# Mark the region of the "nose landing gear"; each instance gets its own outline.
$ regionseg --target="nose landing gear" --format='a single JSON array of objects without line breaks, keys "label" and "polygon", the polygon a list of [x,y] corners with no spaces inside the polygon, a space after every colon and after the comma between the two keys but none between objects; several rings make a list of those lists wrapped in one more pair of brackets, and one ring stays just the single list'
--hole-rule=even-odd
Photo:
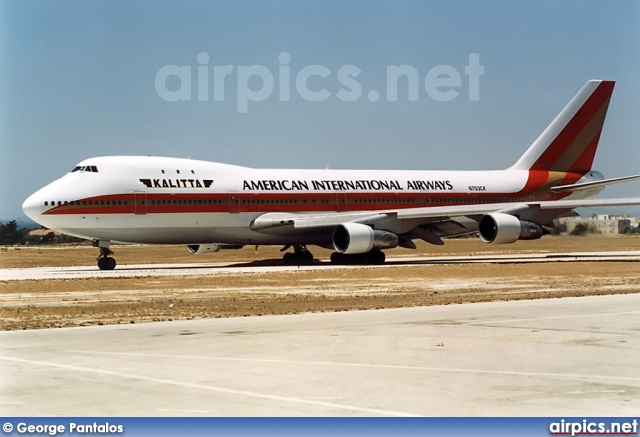
[{"label": "nose landing gear", "polygon": [[93,240],[92,245],[100,249],[100,254],[98,258],[97,258],[99,270],[113,270],[116,266],[116,260],[108,255],[115,253],[109,249],[110,241]]}]

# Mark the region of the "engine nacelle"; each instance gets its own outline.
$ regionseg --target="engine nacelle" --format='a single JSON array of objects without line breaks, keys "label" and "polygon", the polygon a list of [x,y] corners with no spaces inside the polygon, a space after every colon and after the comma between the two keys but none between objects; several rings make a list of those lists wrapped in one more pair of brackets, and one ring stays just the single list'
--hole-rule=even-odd
[{"label": "engine nacelle", "polygon": [[209,244],[205,245],[187,245],[187,250],[192,254],[206,254],[218,252],[221,248],[221,244]]},{"label": "engine nacelle", "polygon": [[501,213],[492,213],[482,217],[478,226],[478,232],[482,241],[486,243],[504,244],[513,243],[519,239],[526,240],[531,240],[541,238],[546,232],[538,224],[526,221],[521,221],[513,215]]},{"label": "engine nacelle", "polygon": [[334,248],[338,252],[348,254],[354,254],[365,253],[375,248],[380,249],[393,248],[398,246],[399,240],[398,236],[391,232],[373,229],[369,226],[358,223],[346,223],[337,226],[334,231],[332,239]]}]

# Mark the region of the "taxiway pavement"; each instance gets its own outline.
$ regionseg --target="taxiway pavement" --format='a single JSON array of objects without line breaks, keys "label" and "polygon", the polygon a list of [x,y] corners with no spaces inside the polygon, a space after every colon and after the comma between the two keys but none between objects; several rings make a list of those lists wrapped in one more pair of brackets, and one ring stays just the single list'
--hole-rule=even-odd
[{"label": "taxiway pavement", "polygon": [[613,252],[579,252],[557,253],[505,254],[484,254],[463,256],[415,257],[389,257],[384,265],[336,265],[329,262],[316,260],[312,265],[284,265],[281,260],[260,260],[251,262],[231,263],[146,264],[132,265],[121,265],[110,271],[101,271],[95,266],[57,267],[19,268],[0,269],[0,280],[32,280],[55,279],[132,277],[163,276],[214,275],[228,273],[303,270],[366,268],[379,268],[399,266],[414,266],[434,264],[505,263],[575,262],[580,261],[640,261],[640,251],[617,251]]},{"label": "taxiway pavement", "polygon": [[6,416],[179,416],[392,416],[416,415],[439,416],[631,416],[640,410],[640,294],[469,304],[382,310],[164,322],[142,324],[0,332],[0,414]]}]

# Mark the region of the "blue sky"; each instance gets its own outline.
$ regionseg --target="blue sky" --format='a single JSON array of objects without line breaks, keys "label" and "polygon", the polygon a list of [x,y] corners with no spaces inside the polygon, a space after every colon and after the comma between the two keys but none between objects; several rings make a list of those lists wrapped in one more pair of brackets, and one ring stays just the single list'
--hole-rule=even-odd
[{"label": "blue sky", "polygon": [[[588,79],[611,79],[617,82],[594,167],[609,177],[640,173],[637,132],[640,107],[640,3],[634,1],[601,2],[591,1],[414,1],[171,1],[0,1],[0,165],[2,189],[0,219],[21,217],[20,204],[29,194],[73,168],[76,163],[91,156],[148,154],[184,157],[260,167],[420,169],[497,169],[511,166]],[[261,102],[248,102],[247,113],[238,112],[239,67],[261,65],[274,76],[274,90]],[[169,65],[192,68],[191,101],[166,101],[160,96],[155,84],[157,72]],[[424,89],[425,78],[430,70],[442,64],[460,73],[459,96],[449,101],[437,101]],[[417,100],[410,100],[401,81],[397,101],[388,101],[386,94],[386,66],[409,65],[419,73],[420,89]],[[307,80],[311,91],[326,89],[331,96],[316,103],[304,98],[296,88],[296,77],[306,66],[323,65],[332,75]],[[336,75],[342,66],[357,66],[361,96],[351,102],[337,98],[343,84]],[[478,54],[485,73],[479,78],[479,99],[471,100],[465,67],[471,54]],[[198,54],[209,55],[209,100],[198,102]],[[213,101],[213,67],[227,65],[235,67],[224,83],[224,101]],[[289,53],[290,101],[280,99],[281,53]],[[603,197],[638,196],[640,182],[606,188]],[[178,91],[180,83],[174,75],[164,83],[169,91]],[[253,76],[247,86],[255,91],[263,86],[262,79]],[[368,98],[371,89],[380,93],[377,102]]]}]

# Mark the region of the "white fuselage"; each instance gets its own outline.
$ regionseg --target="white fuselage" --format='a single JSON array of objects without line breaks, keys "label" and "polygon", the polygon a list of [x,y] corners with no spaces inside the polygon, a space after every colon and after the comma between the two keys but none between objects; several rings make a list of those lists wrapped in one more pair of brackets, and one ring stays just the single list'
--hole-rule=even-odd
[{"label": "white fuselage", "polygon": [[[134,156],[93,158],[81,162],[76,169],[33,194],[24,203],[23,208],[29,217],[47,227],[80,238],[138,243],[175,244],[294,244],[302,241],[299,236],[274,235],[253,230],[250,226],[259,215],[276,212],[308,214],[334,212],[379,211],[418,207],[541,200],[549,198],[548,186],[561,180],[575,182],[579,176],[571,178],[564,174],[556,177],[550,172],[536,179],[527,170],[471,171],[318,170],[280,169],[256,169],[195,160],[172,158]],[[320,232],[315,238],[304,237],[306,243],[327,244],[331,237]],[[580,197],[595,194],[583,192]]]}]

